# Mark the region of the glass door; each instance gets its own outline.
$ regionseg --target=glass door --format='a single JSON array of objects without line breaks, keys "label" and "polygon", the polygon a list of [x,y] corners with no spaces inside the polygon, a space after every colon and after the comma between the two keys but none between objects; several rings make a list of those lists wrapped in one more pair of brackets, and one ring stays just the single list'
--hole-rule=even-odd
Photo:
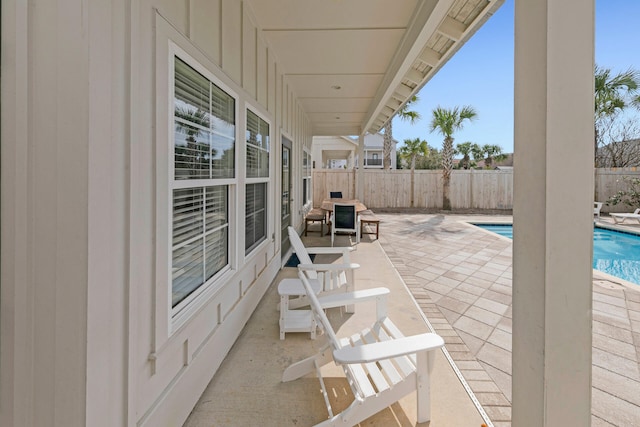
[{"label": "glass door", "polygon": [[292,185],[291,187],[292,179],[291,160],[292,142],[283,136],[282,141],[281,184],[281,253],[283,257],[286,255],[290,247],[290,243],[287,228],[291,223],[291,210],[292,202],[291,195]]}]

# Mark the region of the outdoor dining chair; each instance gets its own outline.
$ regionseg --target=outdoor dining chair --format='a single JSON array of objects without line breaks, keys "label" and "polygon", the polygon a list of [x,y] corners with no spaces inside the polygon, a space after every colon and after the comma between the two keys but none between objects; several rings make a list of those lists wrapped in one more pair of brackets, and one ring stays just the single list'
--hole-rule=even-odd
[{"label": "outdoor dining chair", "polygon": [[331,217],[331,243],[333,247],[336,232],[355,233],[356,237],[356,244],[358,244],[360,240],[360,222],[357,213],[355,204],[348,204],[334,203],[333,210]]}]

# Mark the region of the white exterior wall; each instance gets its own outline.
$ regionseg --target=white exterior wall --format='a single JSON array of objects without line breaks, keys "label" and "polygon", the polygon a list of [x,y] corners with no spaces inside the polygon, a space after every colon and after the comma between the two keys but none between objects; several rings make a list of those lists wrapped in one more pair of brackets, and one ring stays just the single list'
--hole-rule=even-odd
[{"label": "white exterior wall", "polygon": [[[0,371],[0,426],[132,425],[175,426],[183,423],[281,265],[279,222],[281,132],[293,141],[294,225],[300,227],[302,147],[311,147],[310,125],[274,56],[257,31],[250,10],[239,0],[90,1],[66,0],[32,3],[10,0],[2,1],[2,260]],[[169,307],[163,303],[169,281],[160,254],[170,242],[169,194],[166,190],[167,173],[160,160],[169,154],[167,103],[172,98],[167,82],[169,40],[196,60],[237,95],[236,144],[238,184],[231,196],[237,209],[229,211],[235,224],[233,268],[222,285],[210,291],[185,323],[171,333]],[[244,252],[244,149],[245,109],[249,104],[269,121],[271,133],[271,181],[269,186],[268,239],[245,259]]]},{"label": "white exterior wall", "polygon": [[326,154],[323,152],[339,151],[337,152],[349,153],[348,156],[339,158],[347,161],[347,168],[350,169],[354,167],[354,162],[355,152],[357,148],[356,144],[348,141],[345,137],[339,136],[313,136],[312,153],[312,161],[314,161],[316,169],[329,168],[330,160],[338,158]]},{"label": "white exterior wall", "polygon": [[[364,150],[383,150],[384,146],[384,138],[383,134],[378,133],[374,134],[366,134],[364,140]],[[390,169],[396,169],[396,160],[397,156],[396,149],[397,141],[393,140],[391,152],[391,162]],[[383,151],[381,157],[383,161]]]},{"label": "white exterior wall", "polygon": [[[313,136],[312,155],[312,161],[316,161],[316,169],[329,168],[329,161],[333,158],[330,156],[322,152],[341,151],[345,153],[349,152],[349,157],[347,158],[348,169],[353,168],[357,157],[357,139],[353,143],[348,141],[348,137],[340,136]],[[366,134],[364,138],[364,150],[381,150],[383,149],[384,141],[383,135],[379,134]],[[394,143],[391,155],[391,168],[396,169],[396,148]],[[382,160],[382,151],[380,157]]]}]

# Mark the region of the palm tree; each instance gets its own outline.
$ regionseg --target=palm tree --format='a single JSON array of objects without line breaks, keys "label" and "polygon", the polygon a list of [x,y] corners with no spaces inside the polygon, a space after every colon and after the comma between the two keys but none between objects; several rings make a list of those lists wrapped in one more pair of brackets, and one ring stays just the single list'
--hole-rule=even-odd
[{"label": "palm tree", "polygon": [[602,68],[596,65],[595,68],[595,79],[594,98],[595,108],[594,159],[597,159],[597,155],[598,147],[603,144],[602,128],[606,126],[606,122],[612,120],[621,112],[630,105],[640,107],[640,95],[638,92],[640,85],[640,72],[631,68],[614,76],[611,69],[607,68]]},{"label": "palm tree", "polygon": [[[391,165],[391,154],[393,141],[392,130],[392,123],[393,117],[391,117],[385,125],[384,130],[383,157],[383,164],[384,169],[390,169]],[[408,121],[413,124],[421,118],[419,112],[409,110],[410,105],[418,102],[419,100],[418,95],[413,95],[401,109],[396,114],[402,121]]]},{"label": "palm tree", "polygon": [[473,152],[474,146],[477,146],[477,144],[473,144],[472,142],[468,141],[460,144],[457,144],[454,150],[454,155],[464,155],[460,163],[461,167],[466,170],[470,168],[470,164],[471,156]]},{"label": "palm tree", "polygon": [[450,177],[453,164],[453,143],[454,139],[452,136],[455,131],[462,129],[465,119],[470,121],[478,117],[474,108],[470,106],[465,106],[460,109],[457,106],[452,109],[446,109],[439,106],[433,112],[433,117],[430,126],[430,131],[438,130],[444,137],[442,156],[443,170],[443,209],[450,210],[451,206],[449,195],[450,185]]},{"label": "palm tree", "polygon": [[486,144],[481,147],[482,154],[486,155],[485,162],[485,167],[490,170],[494,161],[500,161],[505,159],[506,155],[502,153],[502,148],[498,145]]},{"label": "palm tree", "polygon": [[414,178],[416,159],[420,156],[428,156],[429,152],[429,148],[427,141],[417,138],[413,139],[404,139],[404,145],[401,147],[400,152],[401,156],[410,164],[411,174],[410,203],[410,207],[414,207]]},{"label": "palm tree", "polygon": [[472,156],[476,164],[476,166],[479,162],[484,160],[484,156],[485,154],[481,146],[475,143],[472,147]]}]

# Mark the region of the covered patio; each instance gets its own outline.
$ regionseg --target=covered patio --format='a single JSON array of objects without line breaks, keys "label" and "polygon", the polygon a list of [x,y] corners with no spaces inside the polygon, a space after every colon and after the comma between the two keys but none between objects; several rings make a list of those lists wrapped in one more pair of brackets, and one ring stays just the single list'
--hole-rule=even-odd
[{"label": "covered patio", "polygon": [[[424,86],[501,5],[503,0],[173,0],[45,1],[2,0],[1,141],[0,424],[10,426],[181,426],[234,346],[243,346],[243,328],[270,289],[290,253],[286,228],[303,229],[303,214],[314,204],[310,156],[313,136],[351,135],[358,137],[358,158],[364,159],[364,133],[378,132],[411,97]],[[515,0],[515,98],[514,233],[513,270],[512,420],[518,426],[588,425],[591,419],[592,290],[591,241],[593,190],[593,111],[594,1]],[[363,174],[362,167],[354,173],[354,197],[365,203]],[[421,308],[432,294],[415,294]]]},{"label": "covered patio", "polygon": [[[378,213],[385,228],[378,241],[364,237],[352,259],[363,266],[356,273],[357,289],[386,286],[393,290],[390,314],[407,333],[419,333],[430,327],[445,338],[447,356],[440,350],[432,379],[432,402],[433,416],[430,426],[510,426],[512,397],[512,241],[472,226],[467,223],[511,223],[512,216],[406,213]],[[295,275],[296,268],[283,268],[187,421],[187,427],[251,425],[258,419],[268,419],[267,425],[314,425],[327,417],[317,378],[310,376],[293,383],[280,383],[282,373],[289,364],[314,353],[323,338],[311,341],[306,333],[287,334],[285,341],[278,340],[277,284],[281,278]],[[593,346],[591,426],[627,426],[640,424],[640,288],[595,271],[593,282]],[[411,395],[366,421],[369,426],[415,426],[415,398]],[[365,309],[352,316],[334,310],[332,320],[343,334],[359,329],[358,320],[373,314]],[[335,369],[333,381],[335,402],[338,407],[349,402],[353,397],[340,369]],[[329,239],[311,236],[304,239],[308,246],[326,246]],[[341,244],[350,245],[348,237],[342,237]],[[327,258],[318,262],[337,261]]]}]

